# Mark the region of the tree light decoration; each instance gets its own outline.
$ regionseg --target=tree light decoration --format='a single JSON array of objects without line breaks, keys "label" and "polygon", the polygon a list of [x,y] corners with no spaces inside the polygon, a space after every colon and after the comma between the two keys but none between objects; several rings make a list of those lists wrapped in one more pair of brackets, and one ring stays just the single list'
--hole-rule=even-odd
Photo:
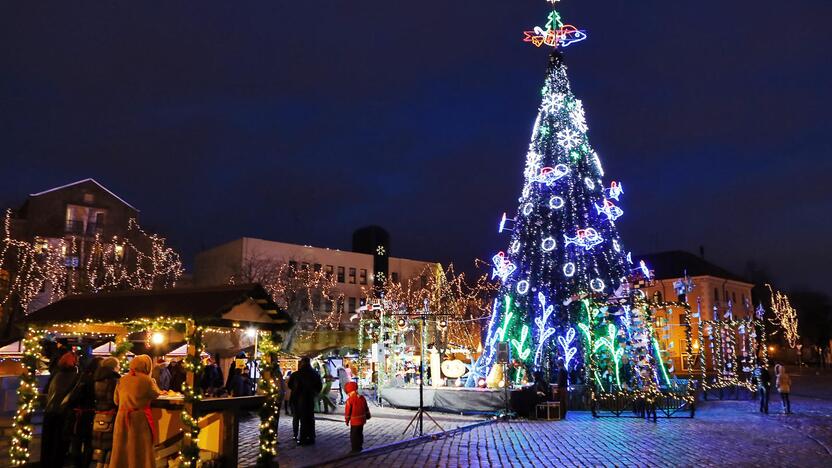
[{"label": "tree light decoration", "polygon": [[564,359],[564,365],[566,370],[568,371],[570,362],[577,352],[577,348],[573,346],[570,346],[574,339],[576,334],[575,329],[570,327],[567,331],[565,336],[558,336],[557,340],[562,350],[562,354]]},{"label": "tree light decoration", "polygon": [[790,348],[794,348],[799,340],[798,327],[798,320],[797,311],[791,306],[789,297],[779,291],[774,291],[770,284],[765,285],[769,289],[771,296],[771,307],[775,317],[772,323],[781,327]]},{"label": "tree light decoration", "polygon": [[546,342],[557,331],[552,327],[548,326],[549,321],[554,311],[554,305],[548,304],[545,296],[542,292],[538,292],[538,299],[543,314],[535,318],[534,321],[538,331],[538,338],[534,361],[535,366],[539,366],[543,347]]}]

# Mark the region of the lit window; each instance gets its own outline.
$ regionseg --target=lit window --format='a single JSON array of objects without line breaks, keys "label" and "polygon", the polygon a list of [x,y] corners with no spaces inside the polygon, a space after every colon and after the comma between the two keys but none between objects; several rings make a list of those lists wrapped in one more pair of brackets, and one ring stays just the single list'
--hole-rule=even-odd
[{"label": "lit window", "polygon": [[337,280],[340,284],[345,282],[345,267],[339,266],[337,270]]},{"label": "lit window", "polygon": [[356,268],[351,268],[353,267],[349,268],[349,283],[351,284],[355,284],[356,282]]},{"label": "lit window", "polygon": [[359,280],[360,284],[365,285],[367,284],[367,269],[360,269],[359,274]]},{"label": "lit window", "polygon": [[122,245],[118,245],[118,243],[115,247],[114,252],[115,260],[118,261],[122,261],[124,257],[124,246]]},{"label": "lit window", "polygon": [[333,275],[334,269],[333,265],[326,265],[325,268],[326,277],[330,279]]}]

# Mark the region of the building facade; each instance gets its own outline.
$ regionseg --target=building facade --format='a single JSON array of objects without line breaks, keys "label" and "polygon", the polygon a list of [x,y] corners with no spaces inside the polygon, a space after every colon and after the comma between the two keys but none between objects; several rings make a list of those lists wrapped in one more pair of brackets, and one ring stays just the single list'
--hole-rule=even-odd
[{"label": "building facade", "polygon": [[[370,236],[371,250],[365,241],[357,247],[370,253],[316,247],[252,238],[241,238],[198,253],[195,260],[193,281],[196,286],[208,286],[226,284],[233,278],[243,273],[242,277],[256,279],[263,276],[264,270],[274,270],[281,265],[287,265],[297,269],[309,269],[316,272],[322,272],[334,280],[335,287],[342,299],[334,304],[324,299],[312,298],[312,310],[304,310],[299,323],[301,330],[316,330],[315,336],[294,345],[293,351],[298,352],[336,347],[354,347],[357,343],[357,331],[358,321],[353,317],[369,293],[389,275],[390,280],[397,283],[412,281],[425,284],[431,267],[435,267],[437,263],[414,260],[389,256],[389,237],[380,236]],[[337,308],[338,324],[328,324],[327,331],[315,326],[315,317],[332,316],[333,308]]]},{"label": "building facade", "polygon": [[[30,194],[20,208],[13,211],[8,232],[11,239],[33,243],[37,258],[45,257],[50,253],[59,252],[63,265],[67,270],[66,281],[78,285],[86,276],[81,274],[89,263],[96,238],[105,245],[113,239],[127,237],[131,219],[137,219],[140,211],[93,179],[86,179]],[[5,298],[9,291],[9,283],[14,281],[17,267],[14,258],[4,258],[0,264],[0,292]],[[42,284],[42,289],[28,304],[26,312],[30,312],[48,304],[52,296],[51,289],[57,285],[47,283]],[[5,301],[4,320],[13,315],[13,301]],[[114,245],[112,250],[124,260],[127,253],[123,245]]]},{"label": "building facade", "polygon": [[[673,251],[640,256],[653,272],[653,282],[644,288],[646,294],[651,297],[675,302],[680,299],[677,287],[681,282],[687,280],[693,282],[693,288],[684,296],[691,308],[692,343],[691,348],[695,358],[704,352],[707,371],[713,373],[710,347],[698,339],[700,322],[731,317],[736,320],[754,317],[754,307],[751,301],[751,291],[754,285],[740,277],[696,255],[682,251]],[[687,366],[687,346],[685,310],[681,308],[672,307],[657,313],[655,326],[661,348],[667,352],[666,356],[671,360],[677,374],[685,375],[689,373]]]}]

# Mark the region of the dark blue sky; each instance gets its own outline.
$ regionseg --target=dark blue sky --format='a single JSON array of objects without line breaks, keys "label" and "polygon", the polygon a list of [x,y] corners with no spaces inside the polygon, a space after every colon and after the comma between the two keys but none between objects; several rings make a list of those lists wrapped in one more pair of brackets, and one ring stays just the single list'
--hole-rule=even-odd
[{"label": "dark blue sky", "polygon": [[[198,249],[245,235],[347,249],[353,228],[375,222],[392,231],[394,255],[469,264],[474,257],[487,258],[508,242],[495,232],[499,214],[516,209],[525,154],[545,72],[547,51],[520,42],[524,28],[545,22],[547,5],[543,0],[242,2],[39,2],[13,0],[0,2],[0,204],[18,205],[28,193],[92,176],[142,210],[142,224],[166,234],[189,260]],[[566,21],[588,30],[590,39],[565,50],[574,92],[585,104],[591,141],[601,156],[608,179],[623,181],[625,215],[618,223],[629,249],[638,252],[705,247],[708,258],[741,273],[748,258],[763,263],[784,287],[808,286],[830,291],[832,204],[828,180],[831,169],[832,2],[828,0],[706,0],[697,2],[564,0],[561,10]]]}]

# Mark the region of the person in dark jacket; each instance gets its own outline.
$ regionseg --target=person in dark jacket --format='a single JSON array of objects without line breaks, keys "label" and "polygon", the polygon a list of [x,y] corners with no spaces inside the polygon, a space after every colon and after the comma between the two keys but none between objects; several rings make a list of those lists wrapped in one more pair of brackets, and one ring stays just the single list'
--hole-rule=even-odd
[{"label": "person in dark jacket", "polygon": [[186,371],[181,361],[174,361],[169,364],[168,369],[171,375],[170,390],[180,393],[182,393],[182,387],[186,379]]},{"label": "person in dark jacket", "polygon": [[109,456],[112,449],[114,423],[117,410],[117,406],[114,401],[114,393],[120,379],[118,358],[108,357],[102,361],[94,376],[95,410],[95,423],[97,427],[94,426],[92,443],[95,468],[106,468],[109,464]]},{"label": "person in dark jacket", "polygon": [[568,374],[565,367],[563,359],[559,358],[557,362],[558,369],[557,372],[557,378],[558,392],[561,410],[561,418],[565,418],[567,413],[568,391]]},{"label": "person in dark jacket", "polygon": [[94,376],[103,358],[97,357],[88,362],[76,385],[68,397],[67,434],[71,434],[71,455],[74,465],[78,468],[88,468],[92,458],[92,433],[95,405]]},{"label": "person in dark jacket", "polygon": [[769,404],[771,385],[771,373],[764,367],[760,366],[757,370],[758,389],[760,394],[760,411],[768,415],[769,409]]},{"label": "person in dark jacket", "polygon": [[[535,371],[533,375],[534,381],[533,389],[536,395],[536,403],[540,403],[550,401],[551,397],[551,389],[549,384],[546,380],[543,371]],[[531,409],[534,411],[534,408]]]},{"label": "person in dark jacket", "polygon": [[73,352],[67,352],[62,355],[57,364],[55,373],[51,376],[47,391],[47,397],[44,412],[40,465],[45,467],[62,466],[66,457],[70,442],[70,436],[65,431],[65,426],[69,409],[64,403],[65,399],[75,386],[78,378],[77,359]]},{"label": "person in dark jacket", "polygon": [[314,408],[317,397],[323,387],[322,381],[319,373],[312,368],[308,357],[304,357],[300,361],[298,370],[290,377],[288,385],[292,392],[291,397],[293,404],[293,418],[297,418],[299,424],[298,445],[310,445],[315,443],[315,431]]},{"label": "person in dark jacket", "polygon": [[237,368],[235,364],[232,364],[229,370],[228,379],[226,386],[226,390],[229,395],[236,397],[241,396],[245,396],[243,379],[241,371]]}]

